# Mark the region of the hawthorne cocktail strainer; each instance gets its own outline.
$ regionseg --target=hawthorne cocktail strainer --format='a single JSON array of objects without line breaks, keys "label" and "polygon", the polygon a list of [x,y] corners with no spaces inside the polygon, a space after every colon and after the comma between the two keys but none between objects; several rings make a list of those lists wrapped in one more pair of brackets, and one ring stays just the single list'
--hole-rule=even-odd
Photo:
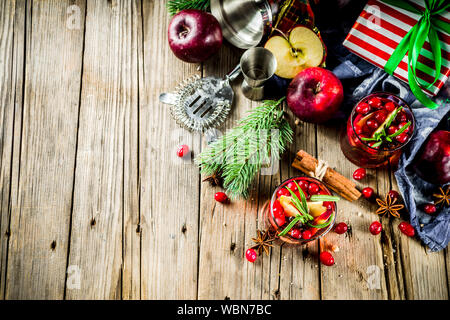
[{"label": "hawthorne cocktail strainer", "polygon": [[229,83],[233,80],[241,73],[240,64],[223,79],[215,77],[209,77],[201,78],[198,76],[191,77],[180,83],[174,93],[162,93],[159,97],[161,102],[172,105],[171,110],[172,115],[178,124],[192,131],[203,132],[211,128],[218,127],[227,117],[230,111],[234,96],[235,95]]}]

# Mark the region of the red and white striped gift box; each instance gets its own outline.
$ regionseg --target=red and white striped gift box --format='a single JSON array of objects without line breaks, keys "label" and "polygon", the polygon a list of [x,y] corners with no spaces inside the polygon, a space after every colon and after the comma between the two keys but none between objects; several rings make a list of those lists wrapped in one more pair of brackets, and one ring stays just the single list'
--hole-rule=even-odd
[{"label": "red and white striped gift box", "polygon": [[[377,66],[383,68],[395,49],[403,38],[418,21],[421,17],[419,15],[389,4],[379,0],[369,0],[363,11],[358,18],[344,42],[344,46],[354,53]],[[450,34],[438,30],[438,35],[441,41],[442,55],[442,64],[441,73],[438,81],[428,90],[422,90],[430,96],[436,95],[447,80],[450,75]],[[417,77],[429,83],[433,82],[435,75],[434,63],[430,43],[427,41],[424,46],[419,57],[417,71]],[[406,55],[395,71],[394,76],[408,83],[408,57]],[[440,20],[450,23],[450,11],[447,10],[439,16]],[[424,0],[409,0],[410,3],[421,9],[424,8]]]}]

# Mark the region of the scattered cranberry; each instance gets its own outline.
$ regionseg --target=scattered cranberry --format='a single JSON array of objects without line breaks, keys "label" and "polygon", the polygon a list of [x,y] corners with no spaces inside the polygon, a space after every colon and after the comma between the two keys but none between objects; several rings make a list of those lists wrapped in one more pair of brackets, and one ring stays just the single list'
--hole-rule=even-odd
[{"label": "scattered cranberry", "polygon": [[284,225],[286,221],[286,219],[284,215],[283,215],[279,217],[275,217],[275,221],[278,226],[280,227]]},{"label": "scattered cranberry", "polygon": [[284,216],[284,210],[279,201],[277,200],[273,203],[272,210],[274,217],[279,218],[283,216]]},{"label": "scattered cranberry", "polygon": [[424,206],[424,210],[427,214],[431,215],[435,214],[437,210],[435,205],[430,203]]},{"label": "scattered cranberry", "polygon": [[381,99],[377,97],[375,97],[371,98],[368,102],[369,106],[374,107],[372,108],[377,108],[377,109],[381,107],[382,103]]},{"label": "scattered cranberry", "polygon": [[223,203],[228,201],[228,199],[227,195],[223,192],[217,192],[214,197],[217,202]]},{"label": "scattered cranberry", "polygon": [[177,156],[181,158],[185,156],[189,151],[189,147],[186,145],[182,145],[177,148]]},{"label": "scattered cranberry", "polygon": [[386,103],[384,107],[385,107],[386,110],[390,113],[396,109],[396,105],[392,102],[387,102],[389,103]]},{"label": "scattered cranberry", "polygon": [[320,254],[320,260],[322,263],[323,264],[327,266],[333,266],[335,262],[333,257],[331,253],[325,251]]},{"label": "scattered cranberry", "polygon": [[338,224],[337,224],[334,229],[335,232],[339,234],[343,234],[347,232],[348,228],[347,224],[343,222],[342,222]]},{"label": "scattered cranberry", "polygon": [[395,138],[398,142],[403,144],[404,143],[408,140],[409,136],[405,133],[401,133],[401,134],[395,137]]},{"label": "scattered cranberry", "polygon": [[293,229],[291,229],[290,234],[292,238],[296,239],[300,239],[302,235],[300,230],[295,228]]},{"label": "scattered cranberry", "polygon": [[398,226],[398,227],[402,233],[403,233],[409,237],[413,237],[415,235],[415,231],[413,227],[409,223],[405,222],[401,222]]},{"label": "scattered cranberry", "polygon": [[378,235],[382,230],[382,226],[380,222],[376,221],[375,221],[370,225],[369,230],[373,235]]},{"label": "scattered cranberry", "polygon": [[253,249],[248,249],[246,252],[246,258],[249,262],[253,263],[257,258],[257,254],[255,250]]},{"label": "scattered cranberry", "polygon": [[394,125],[391,125],[387,130],[388,135],[391,135],[398,131],[398,127]]},{"label": "scattered cranberry", "polygon": [[374,193],[374,192],[373,188],[369,187],[367,187],[362,190],[362,195],[367,199],[371,199]]},{"label": "scattered cranberry", "polygon": [[318,185],[315,183],[310,183],[308,189],[309,194],[312,195],[316,194],[318,193],[320,189]]},{"label": "scattered cranberry", "polygon": [[399,194],[398,192],[394,190],[390,190],[388,194],[391,199],[394,200],[399,198]]},{"label": "scattered cranberry", "polygon": [[366,115],[370,110],[371,109],[369,105],[368,104],[363,102],[364,103],[360,103],[356,108],[356,112],[362,115]]},{"label": "scattered cranberry", "polygon": [[291,190],[292,191],[296,191],[298,190],[297,186],[294,182],[290,182],[287,184],[287,188]]},{"label": "scattered cranberry", "polygon": [[366,170],[364,168],[360,168],[356,170],[355,170],[353,174],[353,179],[358,180],[362,180],[366,175]]},{"label": "scattered cranberry", "polygon": [[304,232],[303,230],[302,237],[303,239],[308,240],[312,237],[312,235],[311,231],[307,230],[305,230]]},{"label": "scattered cranberry", "polygon": [[277,197],[280,198],[282,196],[290,196],[290,192],[285,188],[281,188],[281,189],[277,191]]},{"label": "scattered cranberry", "polygon": [[374,129],[377,129],[379,127],[379,123],[375,120],[370,119],[368,120],[367,120],[366,124],[368,128],[376,130]]}]

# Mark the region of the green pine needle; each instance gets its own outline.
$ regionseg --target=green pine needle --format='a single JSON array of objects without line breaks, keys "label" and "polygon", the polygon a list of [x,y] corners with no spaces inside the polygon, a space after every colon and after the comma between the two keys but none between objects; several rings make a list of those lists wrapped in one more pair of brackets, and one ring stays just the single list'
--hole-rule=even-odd
[{"label": "green pine needle", "polygon": [[187,9],[196,9],[205,11],[209,8],[210,2],[210,0],[170,0],[167,4],[167,9],[170,15],[172,16],[179,12],[179,11]]},{"label": "green pine needle", "polygon": [[219,172],[223,179],[223,183],[229,197],[233,199],[240,197],[247,198],[249,194],[249,188],[260,169],[264,166],[268,166],[274,161],[278,161],[288,145],[293,139],[293,131],[284,117],[284,112],[280,106],[285,97],[277,101],[267,100],[260,106],[250,111],[247,116],[240,120],[235,128],[230,130],[213,143],[195,159],[201,170],[202,174],[209,175]]}]

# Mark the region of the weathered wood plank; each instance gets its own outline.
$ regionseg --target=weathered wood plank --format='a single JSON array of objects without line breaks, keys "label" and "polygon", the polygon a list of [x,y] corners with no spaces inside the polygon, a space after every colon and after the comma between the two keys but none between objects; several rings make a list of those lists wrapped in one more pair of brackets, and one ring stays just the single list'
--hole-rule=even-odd
[{"label": "weathered wood plank", "polygon": [[17,2],[18,8],[27,4],[25,25],[26,37],[25,49],[26,57],[22,129],[15,137],[21,137],[20,149],[13,148],[20,155],[16,158],[19,165],[13,167],[11,199],[11,235],[8,256],[8,267],[5,298],[10,299],[63,299],[72,193],[79,97],[83,34],[83,16],[80,16],[81,28],[71,29],[67,27],[67,8],[74,3],[83,11],[85,5],[80,1],[58,1],[37,1]]},{"label": "weathered wood plank", "polygon": [[[281,249],[282,250],[280,264],[281,268],[279,272],[280,287],[279,288],[279,298],[283,300],[305,300],[320,299],[320,285],[319,281],[320,271],[318,259],[319,246],[319,242],[315,241],[303,246],[295,246],[287,244],[283,245]],[[302,149],[313,155],[316,155],[316,125],[301,122],[295,126],[295,116],[290,112],[288,112],[291,126],[294,130],[294,142],[290,147],[289,151],[284,156],[281,162],[281,182],[289,178],[297,176],[303,176],[303,173],[295,169],[291,166],[297,152]],[[278,183],[271,189],[270,197],[274,189]]]},{"label": "weathered wood plank", "polygon": [[[392,234],[395,234],[403,272],[405,295],[406,299],[411,300],[448,300],[449,294],[447,285],[448,281],[446,269],[446,259],[443,251],[437,252],[430,252],[428,248],[417,238],[409,238],[400,232],[397,225],[402,221],[395,219],[391,224]],[[395,178],[392,173],[391,178],[392,188],[398,190],[397,184]],[[403,218],[408,221],[407,217]]]},{"label": "weathered wood plank", "polygon": [[143,299],[193,299],[197,298],[199,194],[199,177],[198,170],[190,161],[177,158],[176,149],[178,145],[185,144],[196,154],[200,149],[200,137],[178,127],[170,114],[170,107],[159,102],[160,93],[173,91],[179,82],[195,74],[200,74],[201,68],[197,65],[184,63],[177,59],[169,49],[167,38],[167,32],[169,17],[163,1],[147,1],[143,1],[143,70],[143,90],[140,90],[139,126],[140,192],[142,254],[141,269],[141,295]]},{"label": "weathered wood plank", "polygon": [[137,184],[138,170],[137,163],[138,53],[136,26],[139,22],[137,1],[89,1],[87,5],[86,30],[78,140],[70,252],[68,266],[78,266],[81,275],[79,288],[67,288],[67,299],[105,299],[138,298],[140,282],[139,273],[139,235],[136,231],[139,222],[138,189]]},{"label": "weathered wood plank", "polygon": [[[255,236],[256,232],[258,201],[257,195],[258,185],[254,184],[248,200],[234,200],[228,204],[217,203],[214,199],[214,194],[222,189],[218,187],[210,187],[206,182],[201,185],[200,210],[200,243],[198,295],[198,299],[244,299],[254,294],[259,297],[261,293],[255,291],[255,286],[260,286],[261,273],[257,264],[248,264],[244,257],[247,247],[251,245],[251,238]],[[225,44],[217,57],[206,62],[204,68],[204,76],[212,75],[222,77],[236,66],[240,60],[239,50],[236,50]],[[236,120],[241,119],[252,106],[252,102],[245,98],[240,90],[241,76],[231,84],[235,93],[235,101],[229,117],[223,126],[219,130],[223,132],[235,126]],[[207,148],[206,141],[203,141],[203,148]]]},{"label": "weathered wood plank", "polygon": [[[341,236],[332,231],[320,241],[321,251],[325,250],[330,251],[330,245],[336,245],[341,249],[334,254],[336,265],[331,268],[321,265],[321,277],[322,299],[387,299],[382,250],[378,236],[371,235],[368,228],[372,221],[379,218],[373,214],[368,202],[361,198],[355,202],[350,202],[343,200],[338,203],[337,222],[345,222],[351,227],[351,231]],[[346,177],[351,177],[356,167],[346,159],[340,149],[339,137],[340,129],[327,126],[318,126],[317,144],[318,148],[318,157],[329,162],[329,165]]]},{"label": "weathered wood plank", "polygon": [[12,174],[14,163],[17,163],[19,152],[13,152],[13,149],[17,151],[20,145],[20,133],[22,106],[23,75],[24,67],[24,33],[25,7],[24,2],[16,1],[2,1],[0,5],[0,114],[0,159],[1,163],[0,172],[0,299],[4,299],[7,267],[7,257],[9,241],[10,205],[10,197]]}]

